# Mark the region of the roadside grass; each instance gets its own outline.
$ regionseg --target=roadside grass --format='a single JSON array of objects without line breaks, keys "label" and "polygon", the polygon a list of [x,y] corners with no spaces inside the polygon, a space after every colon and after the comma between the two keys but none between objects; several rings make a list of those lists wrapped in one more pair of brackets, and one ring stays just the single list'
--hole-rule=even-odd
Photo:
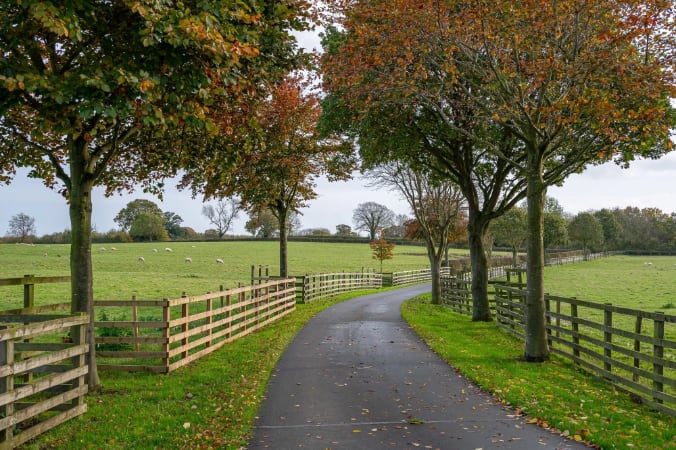
[{"label": "roadside grass", "polygon": [[602,449],[653,449],[676,448],[676,419],[667,415],[654,412],[645,407],[633,403],[629,395],[615,389],[608,383],[577,370],[573,364],[553,356],[549,362],[539,364],[522,362],[523,343],[496,327],[494,323],[472,322],[469,317],[455,313],[443,306],[431,305],[429,294],[406,302],[402,308],[403,316],[434,351],[460,372],[505,403],[511,405],[517,414],[527,414],[527,421],[539,424],[555,432],[567,435],[574,439],[592,443]]},{"label": "roadside grass", "polygon": [[22,448],[29,450],[54,448],[63,449],[215,449],[219,448],[238,449],[246,445],[269,378],[281,354],[304,324],[316,313],[338,302],[375,291],[363,291],[297,306],[296,312],[267,327],[230,344],[188,366],[166,375],[110,372],[102,373],[102,389],[87,396],[88,413],[52,430]]}]

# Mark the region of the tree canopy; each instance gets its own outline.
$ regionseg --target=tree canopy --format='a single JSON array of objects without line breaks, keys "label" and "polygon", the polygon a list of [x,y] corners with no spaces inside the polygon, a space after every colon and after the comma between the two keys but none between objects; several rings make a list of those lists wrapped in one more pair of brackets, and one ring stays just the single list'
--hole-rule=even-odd
[{"label": "tree canopy", "polygon": [[[160,191],[163,178],[174,174],[178,167],[214,148],[203,144],[214,136],[233,134],[223,123],[247,121],[248,111],[240,106],[257,94],[261,81],[274,80],[296,66],[298,51],[292,32],[310,27],[314,8],[304,0],[276,0],[232,3],[213,0],[188,0],[183,2],[95,1],[84,2],[26,1],[0,1],[0,181],[10,182],[16,167],[31,167],[30,176],[43,179],[47,186],[56,187],[68,199],[72,231],[71,262],[72,311],[89,313],[91,322],[88,330],[90,348],[94,348],[91,246],[92,187],[104,185],[108,193],[138,187],[148,191]],[[94,358],[90,358],[89,384],[96,387],[98,379]],[[181,153],[190,141],[189,151]],[[212,111],[220,112],[217,121]]]}]

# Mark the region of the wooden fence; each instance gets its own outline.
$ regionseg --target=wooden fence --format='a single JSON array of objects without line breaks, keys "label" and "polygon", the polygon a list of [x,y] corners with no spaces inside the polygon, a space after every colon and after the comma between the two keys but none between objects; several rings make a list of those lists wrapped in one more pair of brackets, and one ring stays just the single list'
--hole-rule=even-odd
[{"label": "wooden fence", "polygon": [[297,286],[299,302],[307,303],[321,298],[334,296],[342,293],[364,289],[374,289],[382,287],[382,274],[371,271],[361,271],[363,272],[345,273],[336,273],[308,275],[297,277]]},{"label": "wooden fence", "polygon": [[20,309],[0,312],[0,449],[11,449],[70,419],[83,414],[87,409],[84,400],[88,387],[86,381],[88,370],[86,359],[88,348],[86,341],[86,327],[89,319],[86,314],[71,315],[54,313],[63,309],[64,304],[41,307],[32,307],[35,284],[69,281],[71,277],[26,277],[0,280],[0,286],[24,285],[24,305],[31,305]]},{"label": "wooden fence", "polygon": [[[676,315],[669,315],[659,312],[648,312],[605,304],[598,304],[573,298],[565,298],[545,295],[547,331],[551,352],[570,360],[594,374],[599,375],[630,392],[635,399],[653,408],[672,415],[676,414]],[[497,325],[524,340],[525,331],[524,307],[526,291],[518,288],[496,284],[495,308]]]},{"label": "wooden fence", "polygon": [[119,301],[107,300],[95,300],[95,309],[106,311],[108,320],[97,320],[95,324],[98,367],[105,370],[148,371],[159,373],[170,372],[220,348],[225,344],[255,331],[295,310],[296,300],[295,279],[276,279],[264,283],[196,296],[185,296],[176,299]]}]

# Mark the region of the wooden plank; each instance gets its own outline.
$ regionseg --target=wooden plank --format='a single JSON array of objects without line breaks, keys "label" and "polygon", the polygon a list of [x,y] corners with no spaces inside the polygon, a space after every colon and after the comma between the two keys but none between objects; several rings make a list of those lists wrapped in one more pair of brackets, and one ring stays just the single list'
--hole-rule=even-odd
[{"label": "wooden plank", "polygon": [[79,377],[87,374],[88,368],[87,366],[81,366],[64,373],[50,375],[36,380],[33,384],[27,385],[21,387],[5,393],[0,394],[0,406],[8,404],[43,391],[56,385],[60,385]]},{"label": "wooden plank", "polygon": [[[86,384],[75,389],[71,389],[67,391],[40,402],[36,403],[32,403],[28,406],[19,409],[11,416],[0,419],[0,429],[6,429],[41,413],[51,410],[59,405],[70,401],[78,397],[85,396],[89,390]],[[72,408],[72,405],[68,405],[68,409]]]},{"label": "wooden plank", "polygon": [[98,368],[103,371],[107,370],[112,371],[120,371],[132,373],[137,372],[147,372],[151,373],[164,374],[168,373],[168,367],[158,365],[154,366],[144,365],[126,365],[104,364],[98,364]]},{"label": "wooden plank", "polygon": [[11,286],[15,285],[36,284],[55,283],[66,282],[70,282],[71,278],[70,276],[52,276],[42,277],[24,276],[24,277],[0,279],[0,286]]},{"label": "wooden plank", "polygon": [[6,329],[0,330],[0,341],[22,338],[28,338],[38,336],[42,334],[62,332],[64,328],[69,328],[73,326],[83,325],[87,323],[88,319],[86,314],[82,314],[63,319],[52,320],[47,322],[42,322],[35,324],[31,324],[19,327],[11,327]]},{"label": "wooden plank", "polygon": [[48,419],[22,432],[16,436],[12,442],[12,446],[19,446],[51,429],[76,417],[85,413],[87,410],[86,404],[83,404]]},{"label": "wooden plank", "polygon": [[0,377],[2,377],[19,374],[41,366],[46,366],[57,363],[75,356],[85,354],[89,348],[85,345],[79,346],[72,346],[59,351],[45,354],[20,361],[15,361],[13,364],[0,366]]}]

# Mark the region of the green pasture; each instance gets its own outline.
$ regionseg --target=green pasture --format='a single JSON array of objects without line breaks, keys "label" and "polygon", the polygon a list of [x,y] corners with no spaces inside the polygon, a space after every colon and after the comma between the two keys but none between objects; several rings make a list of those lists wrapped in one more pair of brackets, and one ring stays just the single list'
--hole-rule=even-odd
[{"label": "green pasture", "polygon": [[[271,241],[218,241],[214,242],[174,242],[107,244],[97,244],[92,247],[95,300],[124,300],[133,297],[149,300],[180,297],[184,292],[190,295],[197,295],[212,291],[250,283],[252,265],[268,266],[270,276],[279,275],[279,243]],[[288,248],[289,273],[293,276],[337,272],[357,272],[379,268],[379,262],[373,259],[370,247],[365,244],[290,242]],[[29,274],[37,276],[54,276],[69,275],[69,245],[29,245],[0,244],[0,278],[18,277]],[[423,246],[396,246],[393,259],[384,261],[382,271],[389,272],[422,269],[430,266]],[[68,302],[70,289],[67,283],[36,286],[36,304]],[[7,309],[22,306],[22,291],[20,287],[1,289],[0,308]],[[458,251],[455,256],[466,256],[468,251]],[[185,263],[185,257],[191,257],[192,263]],[[222,259],[225,264],[218,264],[215,259]],[[139,257],[143,257],[146,262],[139,262]],[[164,251],[170,247],[172,252]]]},{"label": "green pasture", "polygon": [[545,290],[550,294],[563,297],[573,297],[601,304],[605,303],[653,312],[662,311],[668,314],[676,314],[676,256],[613,256],[592,261],[555,266],[545,268]]}]

